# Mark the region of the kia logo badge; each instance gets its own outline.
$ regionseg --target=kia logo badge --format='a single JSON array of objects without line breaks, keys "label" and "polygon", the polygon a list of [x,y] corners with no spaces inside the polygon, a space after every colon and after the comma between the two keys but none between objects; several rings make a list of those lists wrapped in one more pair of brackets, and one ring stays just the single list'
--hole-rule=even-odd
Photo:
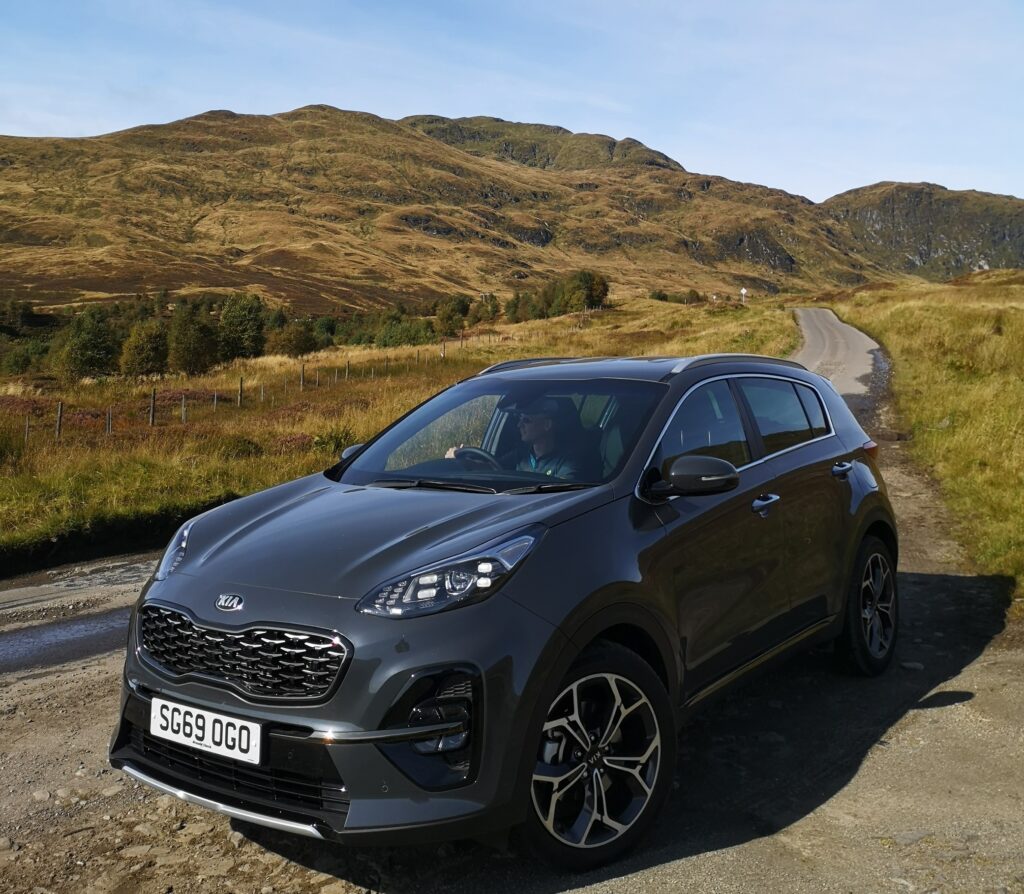
[{"label": "kia logo badge", "polygon": [[220,594],[216,601],[216,609],[227,612],[242,610],[244,604],[244,600],[242,596],[235,594]]}]

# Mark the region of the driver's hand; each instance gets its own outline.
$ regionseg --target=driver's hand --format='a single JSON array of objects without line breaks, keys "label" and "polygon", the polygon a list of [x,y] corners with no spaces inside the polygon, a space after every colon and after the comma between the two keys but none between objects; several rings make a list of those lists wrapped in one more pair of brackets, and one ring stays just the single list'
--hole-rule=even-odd
[{"label": "driver's hand", "polygon": [[456,450],[461,449],[466,445],[461,444],[457,447],[453,446],[448,449],[445,454],[445,458],[450,459],[454,459],[455,457]]}]

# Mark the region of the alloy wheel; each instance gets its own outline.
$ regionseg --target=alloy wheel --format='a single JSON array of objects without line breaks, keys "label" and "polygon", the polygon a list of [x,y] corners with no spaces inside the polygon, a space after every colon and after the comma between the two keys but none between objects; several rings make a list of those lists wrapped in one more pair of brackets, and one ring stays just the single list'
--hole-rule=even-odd
[{"label": "alloy wheel", "polygon": [[881,658],[886,655],[893,642],[896,626],[896,607],[894,578],[888,560],[879,553],[873,553],[865,564],[861,585],[861,610],[860,615],[864,641],[869,653],[875,658]]},{"label": "alloy wheel", "polygon": [[566,687],[554,700],[544,723],[537,764],[531,782],[533,804],[542,825],[556,840],[576,848],[600,847],[620,837],[633,826],[650,801],[658,775],[662,751],[660,729],[653,706],[641,689],[627,678],[610,672],[585,676]]}]

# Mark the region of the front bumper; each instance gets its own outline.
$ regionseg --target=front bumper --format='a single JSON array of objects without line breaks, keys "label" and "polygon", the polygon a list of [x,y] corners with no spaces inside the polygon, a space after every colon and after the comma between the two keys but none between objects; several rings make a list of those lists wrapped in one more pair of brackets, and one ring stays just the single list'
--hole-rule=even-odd
[{"label": "front bumper", "polygon": [[[481,603],[425,618],[397,620],[360,615],[345,602],[344,633],[354,650],[340,683],[327,700],[315,705],[259,704],[207,681],[168,678],[140,656],[134,624],[129,643],[120,715],[111,740],[110,763],[136,779],[165,793],[251,823],[318,838],[372,844],[410,843],[486,834],[522,821],[525,801],[520,790],[522,757],[538,692],[549,668],[567,644],[559,631],[500,593]],[[264,739],[260,766],[255,767],[152,737],[149,732],[150,699],[155,696],[261,723]],[[460,731],[459,722],[410,726],[395,721],[404,717],[418,681],[453,671],[474,680],[469,743],[459,755],[421,754],[415,744]],[[253,621],[273,623],[266,608],[274,604],[279,615],[287,596],[287,620],[314,626],[327,609],[337,618],[339,605],[325,605],[324,598],[285,593],[263,600],[249,590],[245,600],[260,612]],[[156,596],[163,602],[183,605],[198,616],[197,579],[175,582],[177,593],[163,585]]]}]

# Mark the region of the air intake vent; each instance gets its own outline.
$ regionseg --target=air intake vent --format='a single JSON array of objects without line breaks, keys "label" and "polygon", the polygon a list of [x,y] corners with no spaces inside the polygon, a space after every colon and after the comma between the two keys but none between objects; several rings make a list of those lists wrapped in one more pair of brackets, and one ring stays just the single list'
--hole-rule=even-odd
[{"label": "air intake vent", "polygon": [[167,674],[176,677],[200,676],[204,682],[227,687],[258,699],[287,700],[315,700],[327,697],[338,680],[348,656],[348,649],[342,638],[330,633],[313,633],[269,627],[255,627],[232,632],[196,624],[187,614],[154,604],[146,604],[139,610],[139,629],[143,655]]}]

